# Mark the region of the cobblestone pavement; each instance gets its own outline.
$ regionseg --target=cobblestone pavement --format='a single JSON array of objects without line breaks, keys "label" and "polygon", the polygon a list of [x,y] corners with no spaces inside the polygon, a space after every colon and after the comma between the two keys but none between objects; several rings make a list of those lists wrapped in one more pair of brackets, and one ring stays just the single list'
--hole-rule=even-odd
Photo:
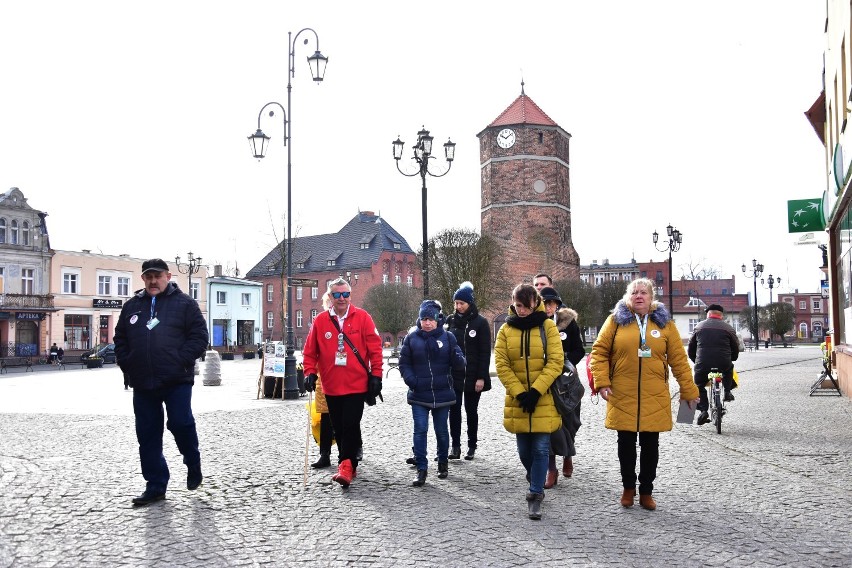
[{"label": "cobblestone pavement", "polygon": [[[451,461],[449,479],[439,480],[433,463],[425,488],[410,487],[413,470],[403,462],[411,447],[411,419],[402,382],[394,371],[384,384],[385,402],[364,410],[365,459],[348,491],[330,482],[331,470],[310,471],[305,479],[306,400],[256,400],[259,361],[223,362],[223,386],[196,386],[193,393],[206,480],[195,493],[185,490],[185,470],[169,433],[164,442],[173,477],[166,501],[134,509],[129,499],[143,490],[133,427],[130,391],[125,391],[117,368],[1,375],[0,391],[0,567],[59,566],[520,566],[530,563],[558,566],[851,566],[852,402],[846,397],[809,397],[809,388],[821,368],[818,348],[801,347],[744,353],[738,365],[742,381],[719,436],[711,426],[679,425],[661,437],[660,464],[655,490],[658,511],[622,508],[614,432],[602,428],[605,403],[595,405],[585,396],[574,476],[546,492],[541,522],[527,519],[524,476],[512,436],[502,428],[503,389],[498,380],[480,402],[481,439],[474,461]],[[318,451],[310,440],[310,461]]]}]

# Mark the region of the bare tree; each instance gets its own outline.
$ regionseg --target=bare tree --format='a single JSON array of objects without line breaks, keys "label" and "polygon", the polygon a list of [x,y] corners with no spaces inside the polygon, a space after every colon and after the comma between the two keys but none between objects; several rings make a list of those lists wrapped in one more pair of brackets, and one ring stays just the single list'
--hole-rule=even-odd
[{"label": "bare tree", "polygon": [[574,280],[570,280],[554,282],[554,287],[558,291],[564,305],[574,309],[578,314],[578,325],[583,329],[589,326],[596,326],[601,307],[601,297],[597,290],[593,285],[578,279]]},{"label": "bare tree", "polygon": [[783,346],[787,347],[785,334],[793,329],[795,324],[795,312],[793,306],[787,302],[775,302],[760,309],[761,325],[770,332],[770,340],[774,334],[780,336]]},{"label": "bare tree", "polygon": [[608,316],[614,308],[618,301],[622,299],[626,290],[627,282],[619,280],[610,280],[604,282],[596,288],[600,297],[600,304],[599,311],[597,315],[597,321],[588,323],[591,325],[595,325],[600,329]]},{"label": "bare tree", "polygon": [[420,291],[405,284],[378,284],[368,289],[363,300],[363,306],[372,316],[377,328],[382,332],[391,334],[395,337],[394,350],[398,343],[396,339],[400,333],[408,330],[416,321],[418,317],[418,309],[421,298]]},{"label": "bare tree", "polygon": [[452,296],[463,281],[470,281],[474,286],[476,305],[481,310],[486,310],[506,294],[509,285],[501,268],[501,250],[499,244],[491,237],[468,229],[450,228],[439,233],[429,240],[430,295],[442,303],[445,313],[451,313]]},{"label": "bare tree", "polygon": [[709,280],[723,277],[721,267],[710,264],[705,257],[695,261],[691,256],[687,263],[679,266],[681,273],[681,279],[690,280]]},{"label": "bare tree", "polygon": [[757,341],[759,330],[759,314],[757,320],[756,320],[753,306],[747,306],[740,311],[738,317],[740,324],[747,329],[753,338]]}]

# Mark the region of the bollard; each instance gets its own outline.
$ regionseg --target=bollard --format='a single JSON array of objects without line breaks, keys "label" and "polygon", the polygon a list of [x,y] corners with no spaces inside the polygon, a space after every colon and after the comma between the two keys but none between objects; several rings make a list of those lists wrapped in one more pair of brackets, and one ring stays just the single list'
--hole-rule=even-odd
[{"label": "bollard", "polygon": [[219,353],[213,349],[205,353],[205,365],[203,379],[203,385],[208,386],[221,386],[221,359]]}]

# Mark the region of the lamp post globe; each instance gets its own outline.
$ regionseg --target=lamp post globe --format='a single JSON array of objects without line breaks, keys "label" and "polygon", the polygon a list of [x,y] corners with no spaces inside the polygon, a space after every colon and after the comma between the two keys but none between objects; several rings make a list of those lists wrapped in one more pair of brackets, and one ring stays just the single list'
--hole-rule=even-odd
[{"label": "lamp post globe", "polygon": [[656,250],[660,252],[668,251],[668,268],[669,274],[668,291],[669,303],[668,307],[673,318],[674,317],[673,294],[673,278],[672,253],[678,251],[682,243],[682,233],[670,224],[666,228],[666,234],[669,238],[662,242],[666,245],[662,248],[657,247],[659,236],[656,230],[652,234],[652,240]]}]

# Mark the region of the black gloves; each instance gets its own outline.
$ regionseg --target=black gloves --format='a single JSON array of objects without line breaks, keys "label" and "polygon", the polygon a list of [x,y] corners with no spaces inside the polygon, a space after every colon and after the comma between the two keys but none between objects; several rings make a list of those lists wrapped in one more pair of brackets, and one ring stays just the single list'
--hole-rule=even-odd
[{"label": "black gloves", "polygon": [[309,374],[305,379],[305,390],[311,392],[315,391],[316,387],[316,383],[319,377],[315,374]]},{"label": "black gloves", "polygon": [[368,378],[368,395],[373,398],[377,398],[383,402],[383,398],[381,394],[382,386],[382,378],[379,376],[374,376],[370,375]]},{"label": "black gloves", "polygon": [[523,411],[529,413],[533,413],[536,406],[541,396],[539,392],[532,387],[529,391],[525,391],[516,397]]}]

